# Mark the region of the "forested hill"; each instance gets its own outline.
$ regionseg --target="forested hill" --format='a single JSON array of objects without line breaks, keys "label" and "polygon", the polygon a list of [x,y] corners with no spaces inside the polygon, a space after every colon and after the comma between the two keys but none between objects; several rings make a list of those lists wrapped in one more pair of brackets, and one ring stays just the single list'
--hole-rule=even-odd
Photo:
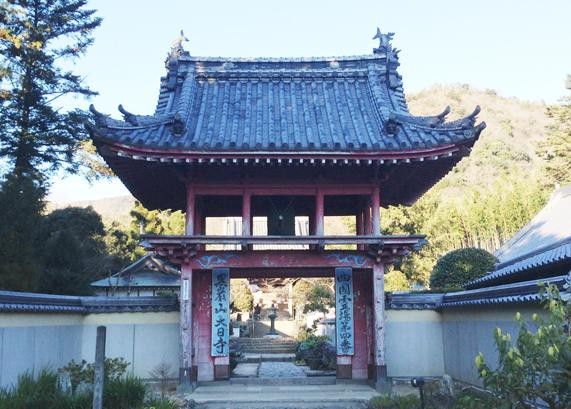
[{"label": "forested hill", "polygon": [[[518,230],[543,206],[550,192],[541,181],[542,161],[536,153],[538,142],[545,139],[548,120],[545,105],[498,96],[493,90],[477,90],[465,85],[436,85],[422,92],[408,96],[409,110],[416,115],[434,115],[449,105],[453,108],[448,120],[470,114],[477,104],[483,108],[477,119],[486,122],[487,126],[469,157],[464,158],[455,169],[436,185],[413,206],[408,208],[389,208],[382,212],[384,233],[426,233],[430,243],[420,255],[414,257],[401,267],[409,279],[426,282],[435,260],[443,254],[455,248],[472,246],[494,251]],[[64,205],[90,205],[101,214],[107,225],[114,220],[126,225],[133,202],[131,196],[86,202],[70,203]]]},{"label": "forested hill", "polygon": [[436,186],[443,199],[461,198],[465,187],[470,189],[476,186],[487,188],[496,180],[507,174],[536,175],[537,170],[541,168],[541,159],[536,155],[537,142],[545,138],[547,122],[546,108],[544,104],[528,102],[516,99],[498,96],[493,90],[477,90],[465,85],[436,85],[427,90],[408,96],[409,110],[416,115],[434,115],[448,105],[452,108],[448,121],[468,114],[478,105],[482,108],[477,120],[486,122],[487,127],[482,133],[479,140],[474,147],[469,157],[463,159],[455,169]]}]

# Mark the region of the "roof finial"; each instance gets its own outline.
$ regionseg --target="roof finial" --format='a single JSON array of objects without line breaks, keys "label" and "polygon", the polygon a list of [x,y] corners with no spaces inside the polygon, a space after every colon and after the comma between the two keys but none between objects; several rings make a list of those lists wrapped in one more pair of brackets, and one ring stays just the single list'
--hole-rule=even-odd
[{"label": "roof finial", "polygon": [[182,55],[185,51],[183,47],[183,43],[190,41],[185,36],[183,30],[180,30],[180,34],[175,40],[172,45],[169,57],[175,59]]},{"label": "roof finial", "polygon": [[395,33],[391,32],[384,34],[380,31],[379,27],[377,27],[377,31],[373,39],[379,39],[379,47],[373,49],[373,54],[380,54],[385,53],[387,54],[392,51],[392,47],[391,42],[393,37]]}]

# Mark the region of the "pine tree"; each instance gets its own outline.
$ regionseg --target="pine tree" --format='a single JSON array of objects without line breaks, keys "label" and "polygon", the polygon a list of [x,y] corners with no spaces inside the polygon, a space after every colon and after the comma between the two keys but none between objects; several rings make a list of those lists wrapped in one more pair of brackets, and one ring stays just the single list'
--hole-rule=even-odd
[{"label": "pine tree", "polygon": [[93,41],[92,33],[101,23],[101,19],[95,16],[95,10],[86,9],[86,0],[7,0],[0,6],[0,66],[2,70],[0,81],[0,156],[7,158],[16,174],[28,173],[40,180],[46,180],[51,172],[61,167],[72,171],[78,169],[78,162],[73,160],[75,151],[81,141],[88,137],[84,128],[85,113],[77,109],[68,111],[61,110],[56,104],[63,97],[73,95],[91,96],[97,94],[83,84],[83,78],[63,67],[82,55]]}]

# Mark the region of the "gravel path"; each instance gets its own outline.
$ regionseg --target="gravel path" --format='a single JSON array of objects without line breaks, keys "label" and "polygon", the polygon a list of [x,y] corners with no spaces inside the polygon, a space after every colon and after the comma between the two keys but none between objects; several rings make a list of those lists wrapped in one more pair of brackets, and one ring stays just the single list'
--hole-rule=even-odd
[{"label": "gravel path", "polygon": [[258,378],[286,378],[303,377],[307,377],[302,367],[299,367],[290,362],[261,362],[258,372]]}]

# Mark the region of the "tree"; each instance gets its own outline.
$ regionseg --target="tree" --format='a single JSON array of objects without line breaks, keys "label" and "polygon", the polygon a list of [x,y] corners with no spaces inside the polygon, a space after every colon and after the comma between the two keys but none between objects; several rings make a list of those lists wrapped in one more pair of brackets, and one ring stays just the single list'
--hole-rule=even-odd
[{"label": "tree", "polygon": [[499,355],[497,369],[491,368],[481,353],[475,358],[476,366],[485,386],[496,396],[499,408],[535,408],[538,401],[543,401],[552,409],[571,408],[571,305],[568,294],[563,298],[555,286],[540,288],[544,305],[547,310],[547,317],[543,318],[535,313],[533,318],[535,330],[530,330],[520,313],[515,314],[519,327],[519,333],[514,344],[509,333],[505,333],[499,328],[495,329],[494,338]]},{"label": "tree", "polygon": [[62,167],[68,170],[76,170],[79,164],[73,160],[78,144],[88,137],[83,125],[86,117],[81,110],[63,111],[56,104],[62,97],[74,95],[90,96],[97,94],[82,83],[82,78],[66,68],[84,53],[93,40],[92,33],[101,23],[101,19],[95,16],[95,10],[86,9],[87,0],[11,0],[6,3],[11,7],[0,7],[0,65],[4,74],[0,82],[0,155],[13,163],[13,171],[17,174],[28,173],[43,181],[48,173]]},{"label": "tree", "polygon": [[248,281],[244,279],[238,280],[231,280],[230,287],[230,296],[232,308],[233,311],[247,312],[252,311],[253,307],[253,296],[248,285]]},{"label": "tree", "polygon": [[335,306],[335,294],[330,288],[325,285],[318,283],[310,289],[308,293],[306,298],[306,302],[303,309],[304,314],[312,312],[321,312],[324,318],[329,311],[329,307],[330,308]]},{"label": "tree", "polygon": [[45,189],[31,176],[24,174],[18,177],[12,174],[7,176],[0,186],[0,288],[5,290],[20,291],[34,291],[37,287],[40,263],[40,248],[41,242],[38,241],[38,230],[42,222],[42,215],[45,205],[44,201]]},{"label": "tree", "polygon": [[467,282],[481,277],[487,272],[493,270],[496,260],[493,255],[484,250],[475,248],[465,248],[452,251],[448,253],[438,260],[431,274],[430,282],[431,288],[448,290],[462,288]]},{"label": "tree", "polygon": [[113,223],[107,230],[105,239],[109,253],[122,260],[124,264],[135,261],[145,255],[145,251],[140,245],[142,234],[184,234],[185,221],[184,214],[180,211],[173,212],[169,210],[160,211],[156,210],[151,211],[142,206],[137,200],[134,206],[130,213],[131,219],[129,226],[123,226],[117,223]]},{"label": "tree", "polygon": [[389,292],[402,291],[406,291],[411,289],[410,284],[405,275],[405,274],[398,270],[393,270],[385,275],[385,291]]},{"label": "tree", "polygon": [[100,215],[90,207],[85,208],[69,207],[56,210],[44,217],[40,231],[39,240],[42,244],[41,250],[41,265],[39,269],[41,273],[38,286],[38,291],[46,293],[85,294],[91,293],[90,282],[94,280],[108,275],[118,267],[117,263],[113,263],[113,258],[108,256],[103,238],[105,231]]},{"label": "tree", "polygon": [[538,154],[546,160],[545,173],[550,182],[558,184],[566,184],[571,183],[571,98],[565,98],[561,104],[551,106],[547,108],[547,116],[552,120],[548,128],[548,135],[544,142],[540,143],[538,149]]}]

